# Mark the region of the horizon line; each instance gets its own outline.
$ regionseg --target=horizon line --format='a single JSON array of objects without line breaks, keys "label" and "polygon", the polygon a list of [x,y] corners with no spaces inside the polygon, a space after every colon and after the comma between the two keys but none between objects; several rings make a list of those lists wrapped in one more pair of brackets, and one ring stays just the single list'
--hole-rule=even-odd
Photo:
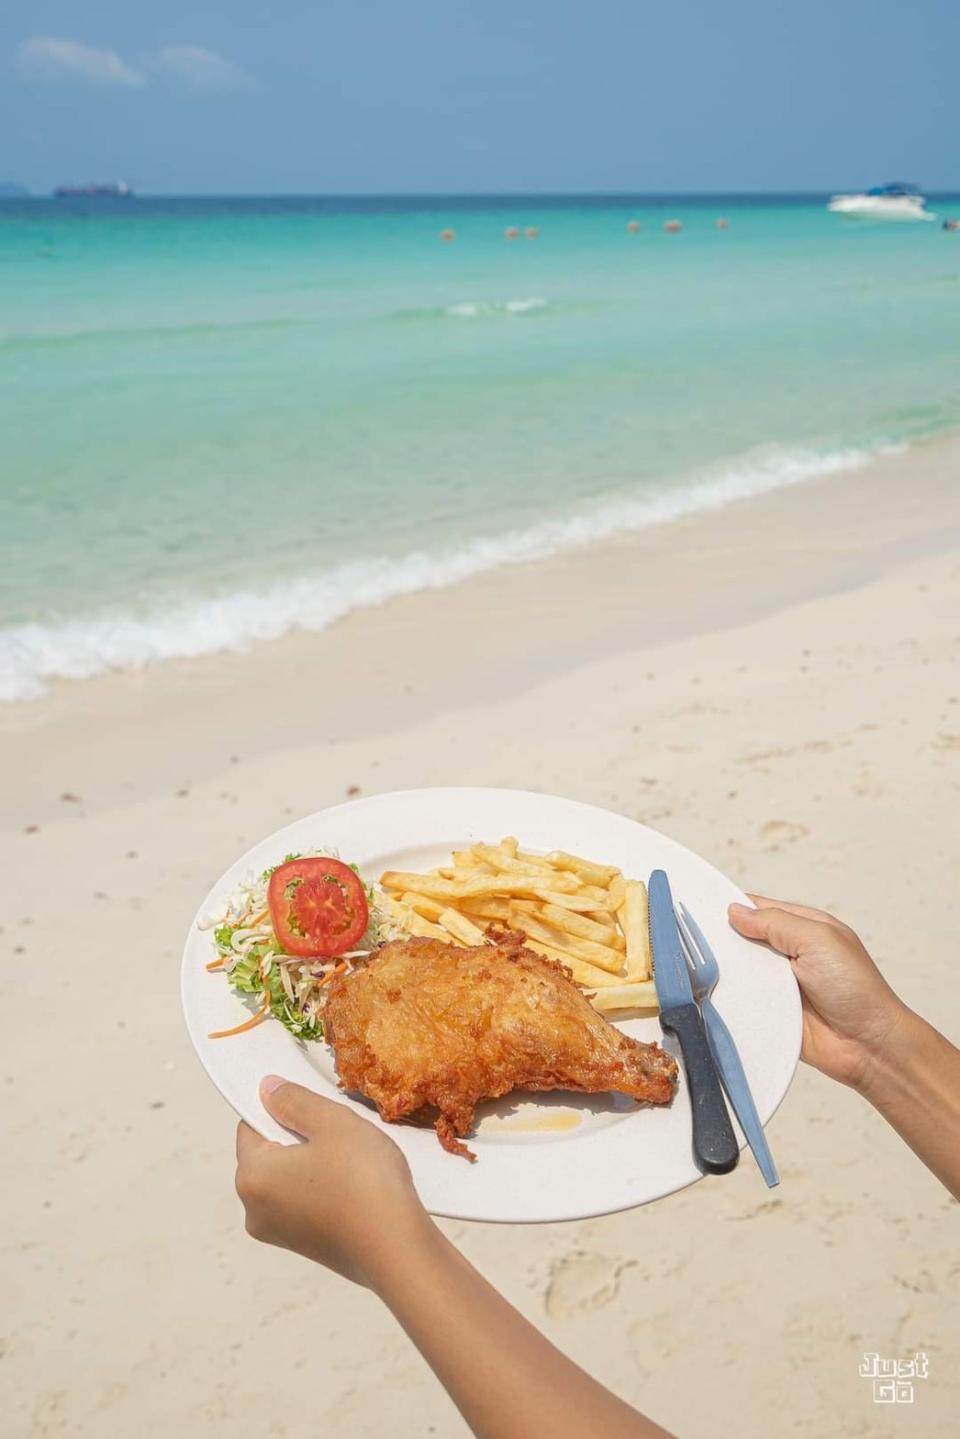
[{"label": "horizon line", "polygon": [[[631,200],[684,199],[818,198],[857,189],[853,186],[836,185],[821,188],[783,189],[778,188],[643,190],[614,189],[437,191],[433,190],[371,190],[367,191],[319,190],[260,191],[252,190],[137,190],[127,198],[135,199],[312,200],[429,200],[433,201],[490,200],[618,199]],[[58,198],[53,190],[35,191],[24,185],[27,194],[0,195],[0,199],[43,200]],[[959,185],[955,188],[923,188],[927,196],[954,196],[960,193]],[[7,181],[0,183],[13,185],[21,182]]]}]

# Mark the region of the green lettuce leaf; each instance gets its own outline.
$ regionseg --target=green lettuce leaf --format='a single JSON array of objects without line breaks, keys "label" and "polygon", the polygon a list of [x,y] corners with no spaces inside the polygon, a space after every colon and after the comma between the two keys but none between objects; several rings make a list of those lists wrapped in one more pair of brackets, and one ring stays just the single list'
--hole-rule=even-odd
[{"label": "green lettuce leaf", "polygon": [[298,1006],[287,997],[277,966],[273,966],[269,969],[265,987],[259,964],[266,954],[279,952],[279,947],[274,939],[255,947],[229,971],[228,977],[231,984],[241,993],[260,993],[266,988],[270,1002],[270,1013],[299,1039],[316,1041],[323,1038],[322,1025],[308,1020]]}]

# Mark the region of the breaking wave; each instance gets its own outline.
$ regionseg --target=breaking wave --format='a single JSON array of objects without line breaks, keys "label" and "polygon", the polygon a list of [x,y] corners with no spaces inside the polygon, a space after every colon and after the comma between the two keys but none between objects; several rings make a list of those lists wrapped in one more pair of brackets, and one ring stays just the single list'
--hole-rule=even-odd
[{"label": "breaking wave", "polygon": [[451,551],[415,550],[399,557],[384,555],[350,561],[321,572],[280,579],[269,585],[220,596],[198,596],[142,613],[105,613],[53,623],[27,623],[0,630],[0,700],[9,702],[42,696],[50,680],[87,678],[110,671],[135,670],[167,660],[243,649],[297,630],[320,631],[350,612],[418,591],[442,589],[503,565],[532,560],[674,519],[692,511],[717,508],[736,500],[825,475],[857,469],[892,446],[869,449],[849,448],[824,453],[771,451],[748,454],[738,463],[700,476],[684,486],[665,487],[647,495],[611,499],[590,508],[492,536],[480,536]]}]

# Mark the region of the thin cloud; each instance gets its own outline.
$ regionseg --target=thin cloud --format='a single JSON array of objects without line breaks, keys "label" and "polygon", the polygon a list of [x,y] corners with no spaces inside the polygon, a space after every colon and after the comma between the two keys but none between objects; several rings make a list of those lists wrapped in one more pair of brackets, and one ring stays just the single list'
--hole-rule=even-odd
[{"label": "thin cloud", "polygon": [[19,45],[15,54],[15,62],[21,73],[32,79],[48,81],[74,81],[94,86],[139,90],[156,80],[193,94],[207,95],[256,90],[255,79],[239,64],[205,47],[187,44],[165,47],[143,58],[138,65],[130,64],[113,50],[93,47],[72,39],[49,36],[30,36]]},{"label": "thin cloud", "polygon": [[113,50],[92,47],[74,40],[49,36],[32,36],[22,42],[16,51],[16,63],[21,72],[31,77],[49,80],[73,80],[99,87],[134,89],[142,88],[145,82],[143,74],[125,61]]},{"label": "thin cloud", "polygon": [[163,48],[144,63],[150,71],[195,93],[219,93],[254,90],[256,82],[240,65],[204,47],[192,45],[180,45]]}]

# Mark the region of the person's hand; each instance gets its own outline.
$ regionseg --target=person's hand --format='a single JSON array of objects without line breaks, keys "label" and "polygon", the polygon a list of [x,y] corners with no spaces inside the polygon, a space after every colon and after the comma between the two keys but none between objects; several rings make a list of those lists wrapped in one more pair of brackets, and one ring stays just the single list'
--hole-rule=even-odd
[{"label": "person's hand", "polygon": [[907,1010],[881,974],[854,931],[826,912],[753,895],[757,909],[737,904],[730,906],[729,919],[734,928],[747,938],[765,941],[789,959],[800,987],[803,1007],[802,1059],[833,1079],[861,1090],[867,1085],[874,1060],[881,1058]]},{"label": "person's hand", "polygon": [[374,1287],[386,1247],[412,1242],[430,1223],[414,1189],[407,1161],[396,1144],[374,1125],[337,1102],[324,1099],[305,1088],[270,1075],[261,1086],[261,1099],[268,1112],[287,1128],[304,1137],[305,1144],[284,1145],[267,1141],[243,1122],[238,1125],[236,1188],[246,1212],[246,1229],[255,1239],[297,1252],[364,1286]]}]

